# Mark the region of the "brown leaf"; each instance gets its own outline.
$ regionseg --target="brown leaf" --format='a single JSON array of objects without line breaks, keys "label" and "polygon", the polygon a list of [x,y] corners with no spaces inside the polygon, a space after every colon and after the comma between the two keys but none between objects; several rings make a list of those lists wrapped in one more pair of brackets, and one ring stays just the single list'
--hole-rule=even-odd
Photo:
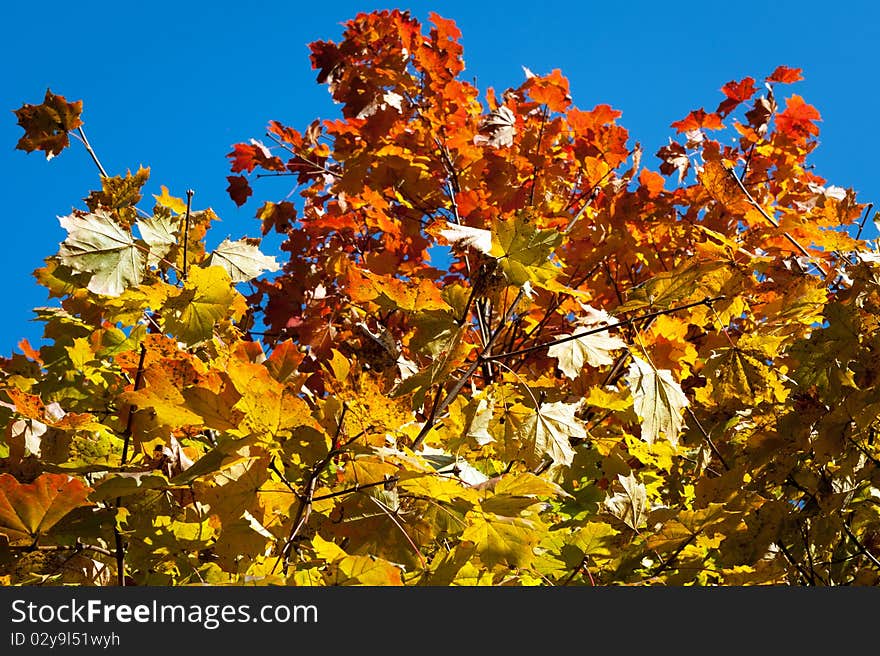
[{"label": "brown leaf", "polygon": [[51,159],[69,145],[68,132],[82,125],[80,118],[82,110],[82,101],[68,103],[64,96],[53,94],[48,88],[43,103],[36,105],[26,103],[20,108],[14,111],[18,119],[18,124],[25,129],[25,134],[18,142],[16,148],[29,152],[40,150],[45,151],[47,159]]}]

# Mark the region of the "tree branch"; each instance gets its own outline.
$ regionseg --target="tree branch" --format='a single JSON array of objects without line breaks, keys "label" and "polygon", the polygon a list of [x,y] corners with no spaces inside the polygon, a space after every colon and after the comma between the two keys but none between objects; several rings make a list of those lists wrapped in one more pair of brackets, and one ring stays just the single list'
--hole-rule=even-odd
[{"label": "tree branch", "polygon": [[493,345],[515,312],[517,306],[525,293],[521,288],[505,315],[478,356],[459,379],[444,399],[436,406],[436,410],[432,412],[432,418],[425,423],[412,445],[412,449],[417,450],[435,424],[437,416],[454,400],[471,376],[483,362],[488,361],[487,357]]},{"label": "tree branch", "polygon": [[607,331],[643,320],[662,315],[669,314],[701,305],[710,305],[714,302],[725,298],[723,295],[712,298],[708,298],[695,302],[663,310],[657,311],[593,329],[533,346],[495,355],[480,355],[479,360],[492,361],[529,353],[598,333]]},{"label": "tree branch", "polygon": [[[754,198],[731,167],[723,166],[731,178],[737,185],[745,196],[750,205],[757,209],[764,219],[776,228],[780,227],[779,223],[767,213],[764,209]],[[813,264],[825,277],[829,274],[804,247],[787,232],[783,232],[783,236],[803,255],[811,260]]]}]

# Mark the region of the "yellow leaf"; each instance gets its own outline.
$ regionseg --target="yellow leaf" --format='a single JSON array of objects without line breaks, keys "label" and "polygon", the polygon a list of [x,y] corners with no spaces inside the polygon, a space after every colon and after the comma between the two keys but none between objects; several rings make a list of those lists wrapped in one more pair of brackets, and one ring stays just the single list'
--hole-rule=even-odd
[{"label": "yellow leaf", "polygon": [[246,310],[246,304],[242,296],[232,287],[228,274],[220,266],[204,268],[196,267],[190,270],[183,289],[178,295],[170,299],[167,304],[166,328],[180,340],[191,345],[211,338],[216,324],[221,321],[242,316]]},{"label": "yellow leaf", "polygon": [[174,197],[169,195],[169,190],[165,185],[160,186],[162,194],[153,196],[157,204],[163,207],[165,207],[179,214],[185,213],[186,209],[186,203],[180,198]]},{"label": "yellow leaf", "polygon": [[373,556],[363,555],[350,555],[343,558],[336,563],[336,576],[332,580],[335,585],[400,586],[404,584],[401,578],[401,568],[384,559]]},{"label": "yellow leaf", "polygon": [[502,517],[489,513],[471,511],[465,516],[469,526],[463,531],[461,539],[475,544],[477,553],[481,561],[491,567],[498,564],[503,564],[515,567],[527,567],[535,558],[533,550],[540,540],[542,530],[546,528],[539,522],[517,517]]},{"label": "yellow leaf", "polygon": [[642,439],[652,444],[662,433],[674,446],[678,441],[678,436],[684,424],[682,413],[689,403],[680,386],[673,378],[669,370],[659,370],[634,355],[626,379],[630,387],[636,413],[640,419],[642,430]]}]

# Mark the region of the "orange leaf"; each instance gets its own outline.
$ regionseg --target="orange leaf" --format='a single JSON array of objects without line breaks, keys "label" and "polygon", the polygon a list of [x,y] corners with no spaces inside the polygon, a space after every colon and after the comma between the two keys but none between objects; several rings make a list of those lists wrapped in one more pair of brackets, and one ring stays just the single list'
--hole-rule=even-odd
[{"label": "orange leaf", "polygon": [[787,84],[799,81],[803,79],[801,68],[792,68],[784,66],[778,66],[772,74],[765,79],[769,82],[777,82]]},{"label": "orange leaf", "polygon": [[405,311],[415,311],[448,309],[448,305],[442,298],[434,282],[426,279],[405,282],[393,277],[380,275],[353,267],[349,267],[347,272],[349,277],[348,292],[353,301],[358,302],[372,301],[382,305],[391,304],[395,307]]},{"label": "orange leaf", "polygon": [[62,518],[77,507],[87,505],[86,498],[93,490],[79,480],[63,474],[42,473],[31,484],[22,484],[11,474],[0,474],[0,534],[6,535],[11,545],[32,543],[41,534],[45,534]]},{"label": "orange leaf", "polygon": [[797,94],[786,100],[786,109],[776,116],[776,124],[779,131],[793,138],[805,138],[809,135],[818,135],[819,130],[814,121],[822,120],[819,112],[812,106],[804,102],[803,98]]},{"label": "orange leaf", "polygon": [[715,113],[707,113],[702,109],[691,111],[685,119],[671,123],[671,127],[676,128],[679,133],[687,132],[701,128],[716,130],[725,128],[719,115]]},{"label": "orange leaf", "polygon": [[600,126],[611,123],[616,119],[622,116],[622,112],[613,109],[610,105],[604,104],[600,104],[590,111],[585,111],[574,109],[568,112],[567,117],[569,124],[577,135],[584,135],[589,131],[596,131]]},{"label": "orange leaf", "polygon": [[571,103],[569,81],[561,73],[560,69],[554,69],[549,75],[529,78],[525,86],[529,91],[529,95],[533,101],[546,105],[551,112],[564,112]]},{"label": "orange leaf", "polygon": [[39,349],[34,349],[27,339],[22,338],[18,343],[18,348],[20,348],[26,357],[42,365],[43,363]]},{"label": "orange leaf", "polygon": [[653,198],[660,194],[663,190],[665,182],[664,178],[658,173],[643,168],[639,176],[639,182],[648,192],[649,197]]}]

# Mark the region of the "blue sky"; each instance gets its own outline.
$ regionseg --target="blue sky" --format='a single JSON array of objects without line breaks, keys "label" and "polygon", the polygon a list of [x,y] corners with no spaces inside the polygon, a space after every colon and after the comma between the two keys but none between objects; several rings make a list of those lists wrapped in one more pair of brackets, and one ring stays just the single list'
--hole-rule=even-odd
[{"label": "blue sky", "polygon": [[[194,208],[212,207],[223,220],[213,232],[213,241],[260,234],[253,214],[258,201],[237,209],[226,195],[227,153],[233,143],[261,136],[272,118],[302,129],[315,117],[334,118],[337,111],[309,65],[307,43],[319,39],[338,39],[342,22],[363,10],[407,8],[424,21],[431,10],[456,21],[463,33],[467,76],[499,90],[520,84],[523,65],[540,74],[559,67],[570,80],[575,104],[585,109],[604,102],[624,112],[619,121],[646,150],[642,164],[657,168],[652,154],[675,132],[668,125],[699,106],[715,109],[723,83],[749,75],[760,80],[780,64],[802,68],[806,79],[783,92],[800,94],[822,113],[820,145],[812,157],[817,173],[836,185],[855,188],[861,201],[880,203],[880,186],[874,161],[880,150],[880,134],[875,125],[880,90],[876,46],[880,41],[880,10],[873,2],[647,2],[450,2],[383,4],[338,0],[334,2],[94,2],[62,3],[52,0],[38,4],[6,3],[0,33],[0,52],[4,66],[0,105],[7,112],[0,124],[0,171],[4,192],[1,273],[7,290],[0,330],[0,354],[9,355],[22,336],[39,345],[42,327],[32,321],[31,308],[51,303],[30,275],[65,237],[56,217],[70,213],[98,183],[96,171],[82,148],[74,147],[48,163],[41,154],[13,150],[21,132],[11,111],[25,102],[39,103],[47,87],[71,100],[84,100],[85,132],[111,175],[150,165],[152,174],[145,193],[156,195],[163,184],[177,197],[194,188]],[[284,179],[261,181],[254,198],[277,200],[287,192]]]}]

